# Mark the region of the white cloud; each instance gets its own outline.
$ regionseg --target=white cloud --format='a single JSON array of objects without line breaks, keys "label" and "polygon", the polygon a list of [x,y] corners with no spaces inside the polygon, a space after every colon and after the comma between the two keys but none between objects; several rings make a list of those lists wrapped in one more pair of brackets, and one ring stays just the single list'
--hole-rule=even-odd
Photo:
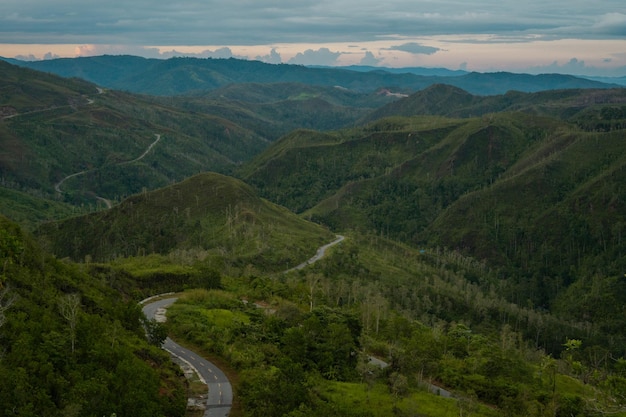
[{"label": "white cloud", "polygon": [[282,63],[282,59],[281,55],[277,52],[276,48],[272,48],[269,54],[262,56],[256,56],[256,60],[272,64],[278,64]]},{"label": "white cloud", "polygon": [[341,52],[333,52],[326,48],[321,48],[317,50],[308,49],[305,51],[299,53],[287,62],[291,64],[306,65],[324,65],[328,66],[335,65],[337,62],[338,58],[342,55]]},{"label": "white cloud", "polygon": [[396,51],[400,51],[407,52],[413,54],[418,54],[431,55],[441,50],[442,49],[434,47],[423,45],[415,42],[406,43],[401,45],[391,46],[390,48],[386,48],[387,50]]},{"label": "white cloud", "polygon": [[371,66],[375,66],[381,62],[383,58],[376,58],[372,52],[370,51],[366,51],[364,56],[359,63],[361,65]]}]

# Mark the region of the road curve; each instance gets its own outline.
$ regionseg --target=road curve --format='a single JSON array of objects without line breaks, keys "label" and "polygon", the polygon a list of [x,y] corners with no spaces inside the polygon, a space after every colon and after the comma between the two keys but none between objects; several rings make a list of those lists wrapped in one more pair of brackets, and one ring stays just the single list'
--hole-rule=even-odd
[{"label": "road curve", "polygon": [[[208,395],[204,417],[227,417],[232,406],[233,394],[231,385],[225,374],[215,365],[192,351],[177,344],[168,337],[165,341],[162,347],[167,351],[191,365],[208,386]],[[177,297],[173,296],[169,298],[161,299],[154,301],[149,301],[144,304],[142,309],[147,318],[152,319],[161,310],[166,308],[177,300]]]},{"label": "road curve", "polygon": [[[180,346],[168,337],[162,347],[170,353],[191,365],[208,386],[208,395],[204,417],[227,417],[232,406],[233,396],[232,386],[224,373],[215,365],[192,351]],[[140,302],[143,312],[147,318],[152,319],[159,315],[164,316],[167,307],[174,303],[178,299],[173,292],[148,298]],[[314,256],[305,262],[285,272],[301,269],[321,259],[328,248],[339,243],[344,240],[344,236],[338,235],[335,240],[319,248]]]},{"label": "road curve", "polygon": [[324,256],[327,249],[343,241],[345,237],[341,235],[337,235],[335,240],[319,248],[314,256],[302,263],[291,269],[284,271],[284,273],[291,272],[297,270],[302,269],[307,266],[318,261]]}]

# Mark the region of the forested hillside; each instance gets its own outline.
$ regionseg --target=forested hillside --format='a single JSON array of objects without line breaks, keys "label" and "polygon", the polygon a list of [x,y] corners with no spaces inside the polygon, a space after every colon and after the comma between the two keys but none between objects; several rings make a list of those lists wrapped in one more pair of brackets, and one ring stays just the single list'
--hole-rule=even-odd
[{"label": "forested hillside", "polygon": [[[167,334],[227,369],[235,393],[231,416],[430,416],[522,416],[553,417],[626,415],[625,252],[626,196],[624,192],[626,97],[623,89],[568,89],[578,84],[575,78],[469,74],[445,79],[470,80],[480,89],[508,90],[514,82],[532,92],[538,85],[569,88],[535,93],[511,92],[496,96],[473,95],[452,85],[435,85],[403,98],[388,92],[426,81],[412,74],[365,73],[224,60],[148,60],[132,57],[99,57],[76,60],[54,60],[44,64],[90,79],[105,77],[113,85],[133,85],[155,94],[194,90],[187,96],[141,96],[0,63],[0,213],[0,247],[0,416],[185,415],[185,397],[208,389],[191,373],[185,379],[158,347]],[[165,325],[147,321],[136,303],[144,297],[177,291]]]},{"label": "forested hillside", "polygon": [[[618,312],[622,302],[619,282],[624,270],[624,244],[620,227],[624,222],[623,164],[625,160],[622,131],[615,125],[610,131],[589,132],[578,124],[579,112],[572,112],[574,123],[523,113],[491,113],[478,118],[444,119],[433,116],[400,117],[381,119],[362,128],[323,134],[309,131],[299,131],[285,137],[241,171],[243,178],[258,187],[263,195],[335,230],[367,231],[431,250],[438,248],[453,249],[487,263],[502,282],[499,293],[519,305],[530,305],[549,310],[561,316],[589,322],[598,343],[610,343],[622,355],[626,346],[617,329],[623,324]],[[584,113],[601,116],[615,105],[602,104],[585,108]],[[589,291],[602,293],[593,299]]]},{"label": "forested hillside", "polygon": [[0,347],[0,415],[5,416],[131,415],[136,416],[183,416],[185,412],[185,393],[184,380],[165,352],[147,342],[140,309],[133,298],[112,288],[111,276],[96,276],[76,265],[60,262],[41,250],[27,234],[4,217],[0,217]]},{"label": "forested hillside", "polygon": [[88,258],[100,262],[107,262],[115,259],[154,254],[179,256],[182,262],[187,257],[190,261],[205,262],[215,269],[230,265],[242,268],[249,265],[266,270],[282,270],[295,266],[315,253],[315,248],[331,238],[332,233],[318,225],[303,220],[287,210],[259,198],[251,187],[233,178],[213,173],[196,175],[184,181],[155,191],[142,193],[127,199],[112,209],[43,225],[37,232],[52,253],[78,261]]},{"label": "forested hillside", "polygon": [[[319,91],[299,85],[252,86],[226,89],[211,95],[159,99],[102,89],[79,79],[67,79],[22,68],[0,61],[3,76],[0,83],[0,178],[2,187],[23,193],[18,202],[5,198],[1,204],[4,214],[16,214],[16,207],[21,207],[17,215],[28,224],[41,217],[60,218],[53,209],[43,216],[35,213],[36,199],[45,198],[49,207],[65,201],[83,212],[100,208],[141,191],[159,188],[201,172],[210,171],[227,173],[264,149],[281,135],[301,125],[316,129],[334,129],[352,124],[369,111],[367,96],[331,88]],[[374,104],[389,103],[390,98],[375,96]]]}]

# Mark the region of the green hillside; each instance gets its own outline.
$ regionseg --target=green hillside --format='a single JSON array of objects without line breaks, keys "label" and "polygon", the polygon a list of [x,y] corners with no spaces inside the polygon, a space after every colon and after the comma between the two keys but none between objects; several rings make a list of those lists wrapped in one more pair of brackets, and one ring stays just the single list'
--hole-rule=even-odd
[{"label": "green hillside", "polygon": [[[575,282],[587,282],[587,289],[594,281],[589,276],[611,277],[623,274],[625,246],[621,238],[625,209],[622,205],[623,164],[626,158],[622,131],[590,133],[555,119],[519,113],[496,113],[474,119],[439,119],[432,117],[394,118],[382,119],[363,128],[330,133],[298,132],[284,138],[253,161],[241,174],[265,196],[335,230],[355,230],[372,232],[420,247],[447,247],[484,261],[497,270],[505,283],[500,294],[521,305],[531,304],[565,315],[574,315],[584,321],[593,316],[597,321],[595,329],[605,328],[605,338],[624,322],[611,316],[610,323],[593,307],[576,312],[577,299],[566,289]],[[616,347],[626,348],[626,344],[612,336]]]},{"label": "green hillside", "polygon": [[227,119],[210,114],[191,113],[177,108],[158,104],[144,98],[123,93],[99,89],[83,81],[66,79],[36,72],[1,62],[4,77],[0,81],[0,106],[3,117],[0,121],[0,174],[3,186],[36,197],[62,201],[79,206],[83,204],[96,206],[106,199],[114,201],[146,189],[154,189],[208,170],[227,172],[234,166],[251,157],[267,146],[268,139]]},{"label": "green hillside", "polygon": [[[504,94],[485,96],[477,96],[452,85],[437,84],[404,98],[376,109],[360,121],[364,123],[372,122],[385,117],[397,116],[436,115],[451,117],[477,117],[491,113],[507,111],[519,111],[531,114],[549,116],[574,121],[589,128],[596,128],[590,124],[594,119],[600,122],[603,118],[624,119],[621,110],[626,104],[626,88],[604,89],[558,89],[529,93],[518,91],[509,91]],[[618,108],[620,112],[607,113],[594,115],[603,108]]]},{"label": "green hillside", "polygon": [[56,260],[36,246],[31,238],[15,224],[0,215],[0,342],[3,350],[0,359],[0,415],[44,416],[90,415],[177,416],[184,416],[186,402],[184,380],[171,362],[168,354],[146,340],[141,311],[135,300],[112,289],[110,278],[97,277],[74,265]]},{"label": "green hillside", "polygon": [[26,225],[34,228],[36,224],[47,221],[73,216],[85,211],[84,208],[73,206],[63,202],[36,197],[28,194],[0,186],[0,213],[18,223],[22,225]]},{"label": "green hillside", "polygon": [[43,225],[37,233],[55,255],[81,261],[87,258],[101,262],[110,261],[120,257],[143,256],[153,254],[179,256],[187,255],[192,259],[201,260],[221,266],[226,262],[230,265],[242,268],[249,264],[257,269],[280,270],[295,266],[314,255],[317,247],[332,240],[334,235],[320,226],[304,221],[287,210],[259,198],[249,186],[233,178],[213,173],[206,173],[197,175],[179,183],[155,191],[142,193],[131,197],[109,210]]},{"label": "green hillside", "polygon": [[331,130],[353,125],[357,120],[378,107],[396,99],[379,93],[363,94],[336,87],[320,87],[297,83],[239,83],[225,86],[209,92],[155,99],[155,101],[180,108],[190,112],[218,115],[249,129],[273,141],[294,129],[305,128],[320,130]]},{"label": "green hillside", "polygon": [[[148,60],[129,57],[97,57],[44,64],[117,83],[157,89],[154,94],[195,91],[182,97],[140,96],[96,87],[88,82],[37,73],[0,62],[8,77],[0,81],[0,211],[25,228],[0,216],[0,415],[136,415],[183,416],[185,393],[207,390],[197,382],[186,382],[156,345],[167,334],[226,368],[236,394],[231,416],[431,416],[522,416],[553,417],[626,415],[625,256],[624,234],[625,89],[577,90],[572,77],[519,75],[514,81],[528,90],[547,84],[569,89],[478,97],[452,86],[436,85],[403,99],[347,90],[371,88],[380,81],[425,82],[411,74],[372,74],[225,60]],[[143,327],[137,299],[176,290],[180,300],[169,309],[167,324]],[[483,89],[514,86],[509,73],[446,78],[468,80]],[[301,269],[293,269],[330,241],[336,242],[321,259]]]}]

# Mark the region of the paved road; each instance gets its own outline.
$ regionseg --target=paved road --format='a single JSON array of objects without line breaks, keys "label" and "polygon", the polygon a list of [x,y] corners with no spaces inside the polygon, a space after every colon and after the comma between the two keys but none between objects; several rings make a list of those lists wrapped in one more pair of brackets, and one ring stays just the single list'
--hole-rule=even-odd
[{"label": "paved road", "polygon": [[325,255],[325,251],[330,247],[339,243],[345,239],[345,237],[341,235],[337,235],[336,239],[334,241],[327,244],[319,248],[314,256],[308,260],[298,265],[297,266],[286,271],[284,271],[285,273],[290,272],[296,270],[302,269],[307,266],[318,261]]},{"label": "paved road", "polygon": [[[208,386],[208,395],[204,417],[225,417],[229,414],[232,404],[233,396],[232,387],[227,377],[217,366],[193,352],[177,344],[168,337],[163,344],[163,348],[174,355],[191,365]],[[154,318],[158,313],[163,314],[164,309],[176,301],[176,297],[172,296],[171,298],[160,299],[156,301],[149,301],[144,304],[142,309],[147,318]]]},{"label": "paved road", "polygon": [[[227,417],[230,411],[233,398],[232,387],[226,375],[215,365],[191,351],[177,344],[168,337],[163,344],[163,348],[192,366],[208,386],[207,408],[204,417]],[[159,296],[146,299],[141,302],[143,313],[149,318],[153,318],[164,321],[166,308],[175,302],[178,298],[172,293]],[[344,240],[344,236],[338,235],[334,241],[319,248],[312,258],[290,270],[301,269],[321,259],[328,248],[339,243]],[[158,141],[159,135],[156,140],[153,145]],[[169,298],[160,298],[164,296]]]}]

